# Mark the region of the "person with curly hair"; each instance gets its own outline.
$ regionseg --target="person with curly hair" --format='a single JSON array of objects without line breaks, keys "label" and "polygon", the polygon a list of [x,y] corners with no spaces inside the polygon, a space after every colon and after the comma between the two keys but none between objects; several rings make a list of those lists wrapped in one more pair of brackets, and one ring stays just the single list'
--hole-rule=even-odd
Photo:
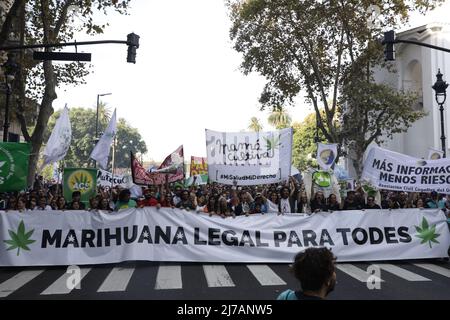
[{"label": "person with curly hair", "polygon": [[336,258],[333,254],[330,249],[324,247],[320,248],[313,247],[301,252],[296,255],[291,270],[301,285],[301,290],[296,291],[289,289],[281,293],[276,300],[324,300],[328,294],[333,291],[336,283],[336,279],[335,264]]}]

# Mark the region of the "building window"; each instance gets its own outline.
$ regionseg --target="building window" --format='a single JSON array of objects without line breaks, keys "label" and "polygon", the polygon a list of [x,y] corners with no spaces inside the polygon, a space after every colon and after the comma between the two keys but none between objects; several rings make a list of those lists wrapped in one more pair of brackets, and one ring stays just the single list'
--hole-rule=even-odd
[{"label": "building window", "polygon": [[406,92],[410,91],[416,93],[418,97],[415,103],[411,106],[413,110],[423,110],[423,100],[422,77],[422,69],[421,65],[417,60],[413,60],[406,66],[403,81],[403,90]]}]

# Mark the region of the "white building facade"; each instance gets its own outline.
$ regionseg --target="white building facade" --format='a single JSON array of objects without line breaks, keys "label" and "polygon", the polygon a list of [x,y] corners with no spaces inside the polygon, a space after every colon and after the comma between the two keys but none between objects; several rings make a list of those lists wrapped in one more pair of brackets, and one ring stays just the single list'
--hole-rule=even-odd
[{"label": "white building facade", "polygon": [[[432,87],[436,80],[436,76],[439,68],[443,76],[443,80],[450,84],[450,53],[413,44],[395,43],[396,59],[393,63],[397,72],[391,73],[384,69],[375,70],[375,81],[386,83],[399,90],[414,91],[420,96],[417,103],[410,107],[416,110],[422,110],[426,112],[426,116],[412,124],[407,132],[394,135],[393,140],[387,140],[382,147],[393,151],[420,158],[428,158],[428,148],[441,149],[441,134],[440,113],[438,105],[435,99],[435,93]],[[416,41],[450,49],[450,24],[438,23],[433,23],[405,31],[397,34],[396,39]],[[444,105],[444,117],[447,157],[450,153],[450,106],[450,87],[446,90],[449,96]],[[345,164],[351,176],[356,177],[350,161]]]}]

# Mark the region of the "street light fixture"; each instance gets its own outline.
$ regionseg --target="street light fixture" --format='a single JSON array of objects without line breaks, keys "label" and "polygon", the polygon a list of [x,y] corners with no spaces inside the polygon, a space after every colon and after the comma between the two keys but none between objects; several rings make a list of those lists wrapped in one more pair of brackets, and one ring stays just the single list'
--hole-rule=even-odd
[{"label": "street light fixture", "polygon": [[444,106],[443,106],[446,100],[446,90],[448,86],[448,84],[442,79],[443,77],[443,73],[442,75],[439,68],[438,70],[438,74],[436,75],[437,79],[435,83],[432,87],[435,91],[435,99],[439,106],[441,121],[441,141],[443,154],[444,158],[446,157],[445,140],[444,127],[445,129],[444,122],[444,116],[443,112],[444,110]]},{"label": "street light fixture", "polygon": [[13,53],[8,53],[8,59],[3,65],[5,81],[6,91],[6,101],[5,112],[4,125],[3,138],[3,142],[8,142],[9,126],[10,126],[9,119],[9,108],[10,96],[12,92],[12,83],[15,79],[15,75],[18,69],[18,65],[15,61]]}]

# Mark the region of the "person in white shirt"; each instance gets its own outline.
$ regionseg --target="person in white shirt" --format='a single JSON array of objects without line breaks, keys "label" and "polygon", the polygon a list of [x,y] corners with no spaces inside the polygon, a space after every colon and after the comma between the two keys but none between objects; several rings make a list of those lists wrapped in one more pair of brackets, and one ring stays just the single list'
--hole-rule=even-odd
[{"label": "person in white shirt", "polygon": [[53,210],[51,206],[47,204],[47,200],[46,197],[40,197],[38,202],[38,206],[34,209],[37,210],[43,210],[41,211]]},{"label": "person in white shirt", "polygon": [[296,207],[296,202],[294,198],[293,197],[293,191],[290,191],[288,187],[287,188],[286,186],[281,189],[280,194],[281,197],[279,201],[279,214],[292,213],[293,213],[297,212]]}]

